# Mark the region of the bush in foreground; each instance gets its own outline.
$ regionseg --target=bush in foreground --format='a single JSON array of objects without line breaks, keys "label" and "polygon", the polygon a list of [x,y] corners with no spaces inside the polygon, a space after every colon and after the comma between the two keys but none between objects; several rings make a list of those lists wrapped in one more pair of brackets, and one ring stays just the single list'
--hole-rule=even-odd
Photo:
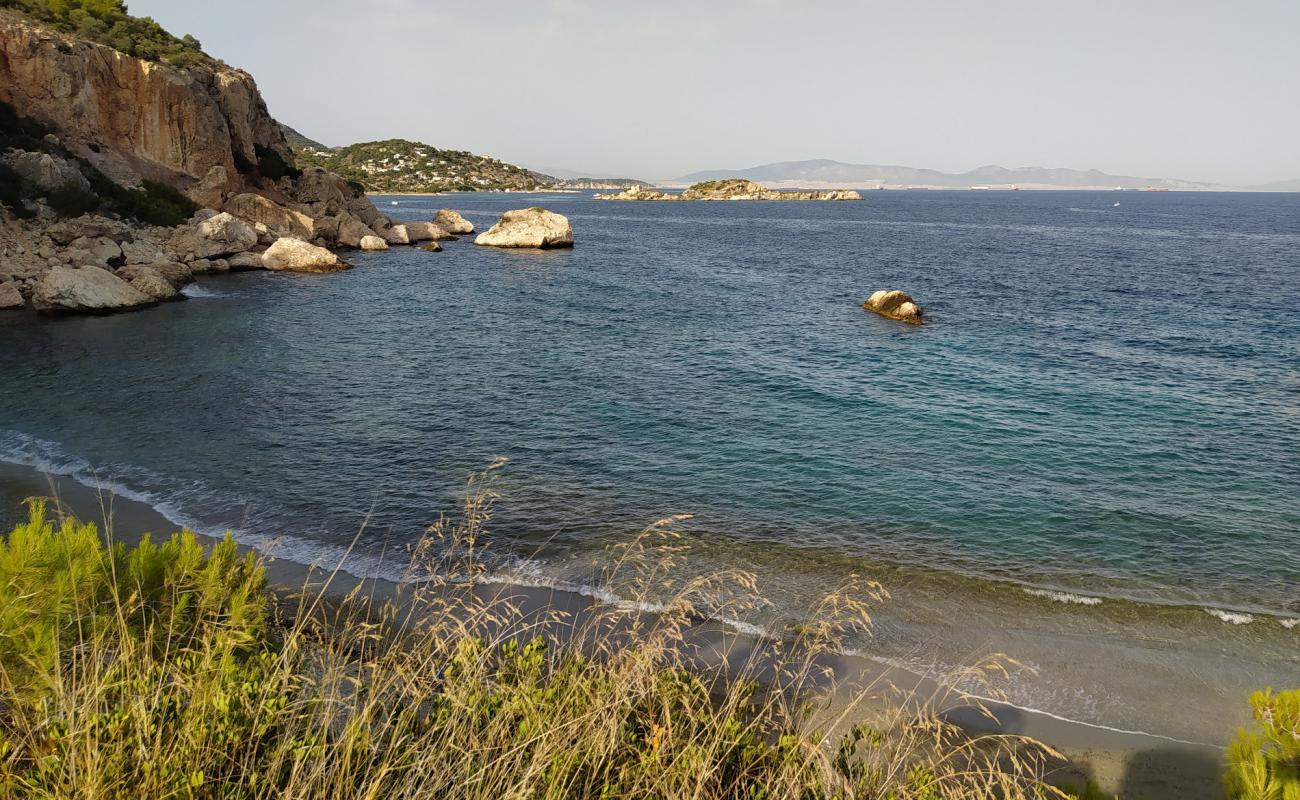
[{"label": "bush in foreground", "polygon": [[1300,800],[1300,689],[1274,693],[1270,689],[1253,694],[1250,701],[1258,731],[1241,730],[1236,740],[1228,749],[1229,769],[1225,776],[1225,785],[1232,800]]},{"label": "bush in foreground", "polygon": [[728,666],[713,666],[695,632],[702,609],[723,610],[753,584],[743,573],[678,580],[674,560],[682,547],[666,520],[611,553],[607,582],[625,593],[666,586],[668,599],[653,616],[622,605],[598,605],[578,617],[551,610],[523,609],[482,579],[481,534],[494,498],[490,475],[473,481],[461,520],[439,522],[416,550],[410,587],[392,601],[368,602],[362,588],[341,599],[316,588],[291,600],[266,594],[261,566],[227,540],[206,551],[189,533],[131,548],[105,544],[94,526],[68,521],[53,525],[38,502],[0,551],[0,797],[360,798],[746,798],[1034,798],[1062,796],[1039,781],[1048,750],[1014,737],[968,738],[915,703],[865,704],[860,696],[832,713],[819,660],[845,633],[868,622],[866,602],[883,596],[879,586],[858,583],[836,592],[784,641],[732,653]]}]

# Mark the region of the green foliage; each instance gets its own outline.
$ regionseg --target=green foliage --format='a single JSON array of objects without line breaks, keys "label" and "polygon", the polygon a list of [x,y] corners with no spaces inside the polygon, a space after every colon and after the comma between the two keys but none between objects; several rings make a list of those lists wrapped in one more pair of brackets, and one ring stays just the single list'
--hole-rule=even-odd
[{"label": "green foliage", "polygon": [[190,35],[179,39],[170,34],[151,18],[131,17],[123,0],[0,0],[0,6],[18,9],[67,33],[111,47],[127,55],[187,68],[210,67],[216,63],[202,51],[200,42]]},{"label": "green foliage", "polygon": [[1274,693],[1270,688],[1251,695],[1250,699],[1257,730],[1241,730],[1228,751],[1229,768],[1224,779],[1229,796],[1234,800],[1300,800],[1300,689]]},{"label": "green foliage", "polygon": [[76,182],[69,182],[46,193],[46,200],[53,209],[63,216],[74,217],[95,211],[101,206],[100,197]]},{"label": "green foliage", "polygon": [[377,192],[426,192],[499,190],[504,189],[529,190],[553,183],[555,179],[499,160],[463,151],[439,149],[419,142],[397,139],[355,144],[343,148],[325,149],[298,134],[291,141],[295,158],[300,164],[325,168]]},{"label": "green foliage", "polygon": [[0,164],[0,206],[7,208],[18,218],[25,219],[35,216],[35,212],[26,206],[25,201],[30,194],[30,189],[23,178],[10,167],[4,164]]}]

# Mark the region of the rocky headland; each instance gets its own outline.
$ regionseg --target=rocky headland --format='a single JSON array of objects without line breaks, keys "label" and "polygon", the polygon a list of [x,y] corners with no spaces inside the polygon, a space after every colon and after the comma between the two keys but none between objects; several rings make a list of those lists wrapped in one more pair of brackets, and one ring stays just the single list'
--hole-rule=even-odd
[{"label": "rocky headland", "polygon": [[[279,123],[271,115],[252,77],[195,51],[181,63],[137,57],[13,10],[0,9],[0,309],[66,313],[104,313],[132,310],[183,297],[179,289],[203,274],[248,270],[331,272],[349,268],[340,252],[429,243],[428,251],[475,228],[457,212],[445,209],[428,221],[398,221],[381,214],[357,183],[318,167],[299,168]],[[552,221],[531,212],[515,212],[529,220],[533,233],[542,230],[540,246],[565,246]]]},{"label": "rocky headland", "polygon": [[710,201],[779,200],[819,201],[862,200],[861,195],[857,191],[840,189],[819,191],[782,191],[770,189],[752,181],[741,179],[728,179],[694,184],[679,194],[668,193],[644,186],[633,186],[622,192],[614,194],[597,195],[595,199],[619,201],[684,201],[697,200]]}]

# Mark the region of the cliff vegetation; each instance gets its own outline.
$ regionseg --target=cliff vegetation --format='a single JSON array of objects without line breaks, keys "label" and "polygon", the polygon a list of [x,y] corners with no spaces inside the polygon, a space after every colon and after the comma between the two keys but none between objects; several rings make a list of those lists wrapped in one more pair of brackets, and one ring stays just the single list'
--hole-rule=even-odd
[{"label": "cliff vegetation", "polygon": [[448,191],[534,190],[556,183],[554,178],[489,157],[462,151],[440,149],[422,143],[401,139],[361,143],[339,148],[323,148],[298,134],[292,144],[296,161],[301,165],[319,166],[363,185],[371,192],[428,193]]},{"label": "cliff vegetation", "polygon": [[215,66],[216,62],[204,53],[198,40],[189,35],[178,38],[169,33],[151,18],[130,16],[124,0],[0,0],[0,8],[13,8],[66,33],[107,46],[136,58],[190,68]]}]

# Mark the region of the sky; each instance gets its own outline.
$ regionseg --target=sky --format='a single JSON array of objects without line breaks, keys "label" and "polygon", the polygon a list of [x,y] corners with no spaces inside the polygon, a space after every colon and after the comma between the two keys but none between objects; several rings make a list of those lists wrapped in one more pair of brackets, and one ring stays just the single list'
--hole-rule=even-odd
[{"label": "sky", "polygon": [[397,137],[472,151],[534,168],[662,180],[697,171],[815,158],[965,171],[981,165],[1064,167],[1245,185],[1300,177],[1300,0],[660,0],[654,3],[604,0],[219,0],[160,0],[127,0],[132,14],[154,17],[175,35],[194,34],[209,53],[253,74],[277,119],[330,146]]}]

